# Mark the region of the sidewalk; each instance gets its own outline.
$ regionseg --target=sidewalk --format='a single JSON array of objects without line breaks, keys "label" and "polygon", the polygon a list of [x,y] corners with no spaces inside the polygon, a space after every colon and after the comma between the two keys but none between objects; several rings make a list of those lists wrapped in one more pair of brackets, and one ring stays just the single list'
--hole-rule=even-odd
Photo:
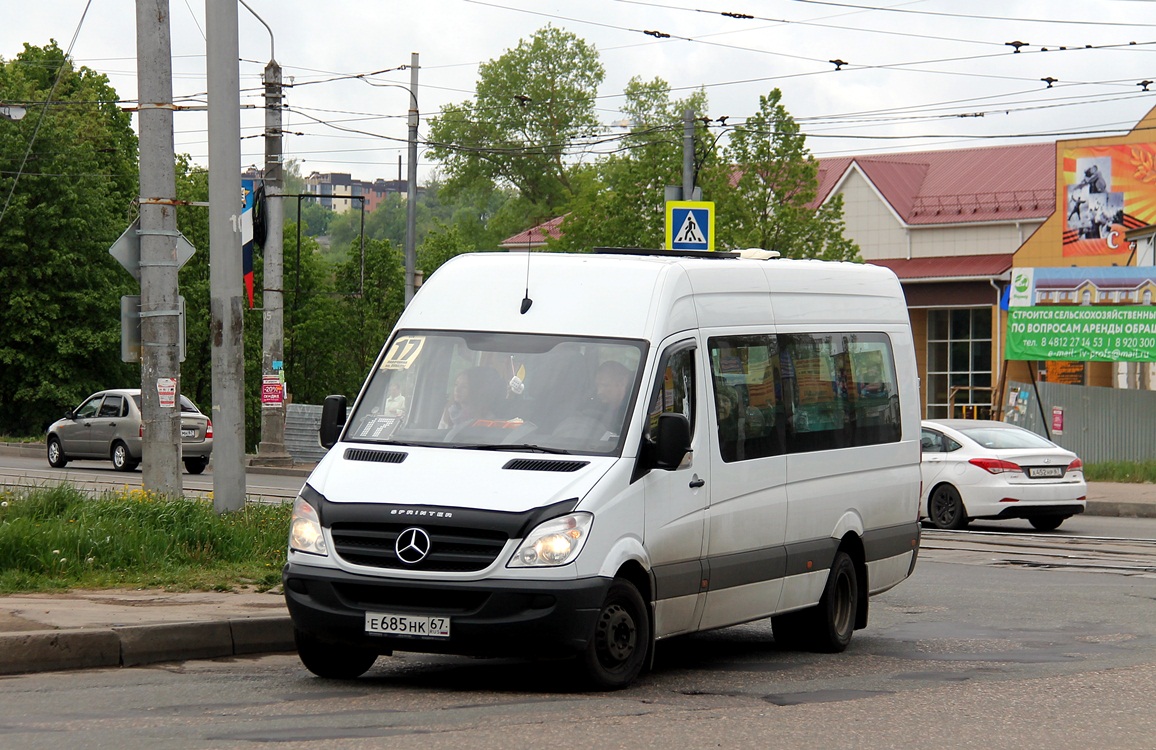
[{"label": "sidewalk", "polygon": [[294,651],[293,632],[281,593],[226,593],[214,592],[172,593],[155,590],[135,591],[113,590],[0,596],[0,674],[116,666],[128,666],[167,661],[214,658],[248,654]]},{"label": "sidewalk", "polygon": [[[170,593],[162,591],[117,590],[0,596],[0,675],[28,672],[119,666],[264,653],[294,651],[292,628],[281,593],[229,592]],[[1089,515],[1156,518],[1156,485],[1093,483],[1089,485],[1087,511]]]}]

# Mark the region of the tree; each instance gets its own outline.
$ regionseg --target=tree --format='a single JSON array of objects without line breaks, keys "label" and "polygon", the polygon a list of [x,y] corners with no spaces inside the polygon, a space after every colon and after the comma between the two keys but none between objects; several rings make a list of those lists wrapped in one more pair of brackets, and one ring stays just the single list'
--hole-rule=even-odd
[{"label": "tree", "polygon": [[[683,152],[683,113],[686,108],[699,113],[707,109],[706,94],[700,90],[684,100],[671,101],[668,83],[658,78],[648,82],[634,77],[625,90],[626,103],[623,109],[631,131],[622,138],[620,153],[609,156],[581,173],[563,228],[563,236],[552,249],[574,252],[586,251],[593,247],[662,247],[665,240],[665,186],[682,184]],[[704,123],[696,120],[696,164],[713,160],[714,143]]]},{"label": "tree", "polygon": [[448,177],[445,189],[451,193],[480,185],[513,186],[527,205],[523,212],[538,219],[549,218],[566,205],[573,192],[567,153],[576,140],[593,132],[599,124],[594,108],[597,89],[605,74],[595,49],[572,33],[548,25],[500,57],[480,66],[476,100],[447,106],[430,123],[431,154],[442,161]]},{"label": "tree", "polygon": [[93,391],[110,387],[139,385],[139,368],[120,362],[119,296],[135,292],[133,279],[107,252],[133,218],[132,202],[137,190],[137,141],[128,114],[118,109],[118,97],[105,76],[83,66],[77,69],[54,41],[43,47],[27,45],[12,61],[0,61],[0,100],[24,104],[29,114],[19,122],[0,121],[0,332],[0,433],[24,435],[40,433],[48,423]]},{"label": "tree", "polygon": [[403,252],[387,240],[367,240],[365,247],[364,264],[356,251],[351,250],[350,259],[337,268],[336,287],[341,296],[344,322],[341,338],[335,339],[339,346],[341,371],[335,374],[333,384],[343,392],[352,395],[356,393],[404,308],[405,269]]},{"label": "tree", "polygon": [[784,257],[859,260],[857,244],[843,237],[842,201],[837,199],[817,208],[813,207],[818,188],[818,165],[805,146],[805,136],[780,102],[782,93],[777,89],[759,98],[759,110],[731,132],[721,160],[707,167],[703,174],[704,196],[716,204],[716,246],[735,248],[754,247],[779,251]]},{"label": "tree", "polygon": [[475,251],[475,246],[464,238],[458,225],[450,226],[441,225],[430,232],[425,241],[417,250],[417,267],[423,272],[423,278],[428,279],[439,267],[452,258],[462,254]]}]

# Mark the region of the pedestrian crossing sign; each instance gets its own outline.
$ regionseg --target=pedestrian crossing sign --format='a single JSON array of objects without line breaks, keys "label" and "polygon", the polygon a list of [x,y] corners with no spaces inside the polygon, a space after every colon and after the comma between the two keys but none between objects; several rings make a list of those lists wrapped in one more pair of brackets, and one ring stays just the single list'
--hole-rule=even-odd
[{"label": "pedestrian crossing sign", "polygon": [[714,251],[714,203],[701,201],[672,201],[666,203],[666,238],[665,247],[669,250],[687,250]]}]

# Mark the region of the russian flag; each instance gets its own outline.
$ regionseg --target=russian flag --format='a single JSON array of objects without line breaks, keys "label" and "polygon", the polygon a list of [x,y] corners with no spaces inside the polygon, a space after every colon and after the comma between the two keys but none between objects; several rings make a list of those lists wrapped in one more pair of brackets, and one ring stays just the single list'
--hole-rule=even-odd
[{"label": "russian flag", "polygon": [[255,203],[255,186],[253,180],[242,180],[243,207],[241,217],[243,277],[250,309],[254,307],[254,280],[253,263],[254,237],[253,210]]}]

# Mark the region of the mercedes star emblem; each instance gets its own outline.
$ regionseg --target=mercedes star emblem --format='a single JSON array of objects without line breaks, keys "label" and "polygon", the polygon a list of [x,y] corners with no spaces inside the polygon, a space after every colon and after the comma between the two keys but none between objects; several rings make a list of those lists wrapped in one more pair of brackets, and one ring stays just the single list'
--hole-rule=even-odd
[{"label": "mercedes star emblem", "polygon": [[420,528],[410,527],[400,533],[395,543],[395,551],[399,559],[406,564],[415,564],[423,560],[429,553],[431,546],[431,541],[427,532]]}]

